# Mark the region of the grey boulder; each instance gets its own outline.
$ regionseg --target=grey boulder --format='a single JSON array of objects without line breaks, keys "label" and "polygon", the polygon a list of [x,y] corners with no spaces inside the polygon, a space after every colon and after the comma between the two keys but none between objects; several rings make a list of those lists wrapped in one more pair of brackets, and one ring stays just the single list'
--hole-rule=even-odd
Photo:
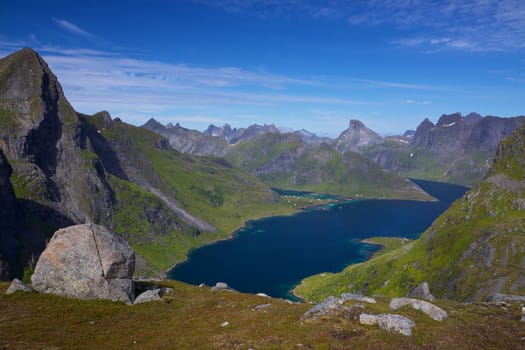
[{"label": "grey boulder", "polygon": [[39,292],[80,299],[108,299],[114,301],[122,301],[128,303],[132,303],[134,299],[134,285],[132,280],[135,264],[135,253],[126,241],[103,226],[91,224],[84,224],[69,227],[56,231],[37,262],[33,276],[31,276],[33,288]]},{"label": "grey boulder", "polygon": [[361,313],[360,316],[360,323],[366,325],[373,325],[377,324],[380,328],[389,332],[396,332],[406,336],[412,336],[412,327],[416,326],[413,321],[403,316],[395,314],[377,314],[379,315]]},{"label": "grey boulder", "polygon": [[431,303],[423,300],[408,298],[393,298],[390,303],[390,307],[392,310],[396,310],[404,306],[408,305],[417,310],[421,311],[433,319],[437,321],[441,321],[449,316],[448,315],[447,312]]}]

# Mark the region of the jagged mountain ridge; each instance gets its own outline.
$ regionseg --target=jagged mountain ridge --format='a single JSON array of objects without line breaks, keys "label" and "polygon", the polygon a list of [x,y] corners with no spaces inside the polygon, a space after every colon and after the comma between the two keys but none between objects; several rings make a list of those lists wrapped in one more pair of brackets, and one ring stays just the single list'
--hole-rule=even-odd
[{"label": "jagged mountain ridge", "polygon": [[246,128],[233,128],[228,124],[223,125],[222,127],[218,127],[212,124],[203,132],[206,135],[217,137],[224,140],[230,144],[235,144],[241,141],[250,139],[258,135],[268,133],[279,133],[279,129],[273,124],[267,125],[261,125],[255,124],[250,126]]},{"label": "jagged mountain ridge", "polygon": [[[331,147],[331,140],[320,138],[306,131],[288,133],[272,132],[262,127],[252,128],[262,132],[234,144],[226,144],[217,136],[212,136],[179,127],[165,126],[151,119],[143,127],[165,136],[169,139],[172,146],[184,152],[182,145],[189,145],[185,148],[187,153],[220,156],[236,167],[253,174],[270,186],[274,187],[336,194],[346,196],[387,197],[425,199],[430,198],[414,184],[393,174],[385,172],[375,164],[353,152],[340,154]],[[216,127],[210,127],[208,131],[219,133]],[[232,130],[227,124],[222,130]]]},{"label": "jagged mountain ridge", "polygon": [[456,183],[472,186],[478,183],[487,172],[501,140],[512,133],[515,129],[525,122],[525,117],[518,117],[504,118],[489,116],[483,117],[473,112],[464,117],[458,113],[442,115],[435,125],[430,120],[426,119],[419,125],[413,137],[404,141],[388,139],[382,144],[372,145],[363,149],[360,153],[373,160],[384,168],[404,176]]},{"label": "jagged mountain ridge", "polygon": [[[172,149],[165,138],[147,130],[129,125],[118,119],[112,120],[107,111],[90,116],[77,113],[65,98],[57,79],[40,56],[31,49],[24,49],[0,60],[0,152],[6,155],[2,160],[1,194],[6,203],[10,203],[9,189],[11,185],[16,197],[14,203],[1,211],[0,219],[2,226],[0,260],[12,260],[5,252],[18,243],[16,267],[10,262],[8,276],[19,275],[32,256],[37,257],[44,247],[46,241],[56,229],[76,223],[91,222],[107,226],[126,238],[139,254],[139,272],[152,273],[165,270],[176,262],[182,260],[190,249],[227,236],[235,229],[251,218],[283,211],[277,195],[253,177],[215,158],[203,158],[180,154]],[[16,227],[8,230],[11,221],[14,217]]]},{"label": "jagged mountain ridge", "polygon": [[432,224],[430,228],[417,240],[397,250],[367,262],[348,267],[341,273],[307,278],[300,289],[310,297],[316,298],[349,290],[370,294],[375,293],[394,296],[402,296],[423,281],[428,281],[431,290],[437,297],[466,301],[482,301],[498,293],[521,295],[525,294],[525,279],[523,275],[525,258],[525,125],[522,125],[500,143],[493,163],[484,180],[458,200]]}]

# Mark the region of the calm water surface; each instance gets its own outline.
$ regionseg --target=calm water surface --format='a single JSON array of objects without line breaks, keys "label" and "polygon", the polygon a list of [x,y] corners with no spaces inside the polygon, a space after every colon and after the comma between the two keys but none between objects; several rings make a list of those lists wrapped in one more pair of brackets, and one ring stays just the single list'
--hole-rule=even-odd
[{"label": "calm water surface", "polygon": [[308,209],[292,216],[278,216],[250,222],[242,229],[236,232],[233,239],[219,242],[200,248],[191,252],[187,261],[176,266],[169,274],[170,278],[193,284],[205,283],[212,286],[219,281],[227,282],[232,288],[240,291],[253,293],[262,292],[274,297],[293,298],[288,292],[305,277],[322,272],[338,272],[350,264],[366,260],[377,250],[377,246],[361,243],[361,239],[377,236],[397,236],[415,239],[456,199],[463,195],[468,188],[449,184],[418,180],[412,180],[440,201],[427,202],[404,200],[354,200]]}]

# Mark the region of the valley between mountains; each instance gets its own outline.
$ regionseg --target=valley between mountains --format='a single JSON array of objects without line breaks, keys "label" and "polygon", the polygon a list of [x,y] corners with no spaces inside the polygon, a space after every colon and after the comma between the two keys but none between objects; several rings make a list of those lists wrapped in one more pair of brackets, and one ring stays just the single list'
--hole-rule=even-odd
[{"label": "valley between mountains", "polygon": [[[273,125],[253,125],[245,129],[211,125],[203,132],[172,124],[162,125],[152,118],[140,127],[125,123],[125,116],[115,117],[104,111],[89,116],[76,111],[68,101],[57,78],[39,54],[27,48],[0,59],[0,280],[11,280],[16,277],[28,283],[38,259],[56,230],[78,224],[100,224],[127,241],[136,253],[135,276],[155,277],[160,285],[173,288],[175,294],[164,299],[167,305],[141,305],[129,312],[124,305],[103,301],[75,301],[47,295],[18,293],[0,297],[0,346],[9,348],[38,348],[54,344],[48,328],[28,320],[30,311],[39,308],[35,315],[68,313],[70,318],[68,331],[84,335],[85,345],[56,334],[59,348],[94,348],[110,335],[94,335],[78,326],[96,318],[105,325],[115,324],[114,348],[128,347],[132,345],[122,331],[138,320],[151,319],[154,326],[137,331],[139,337],[152,339],[144,347],[199,347],[199,339],[207,339],[212,348],[292,347],[303,342],[310,348],[319,348],[328,342],[342,346],[350,338],[360,347],[399,348],[421,348],[439,344],[440,348],[477,347],[487,343],[489,348],[522,348],[525,329],[520,307],[525,298],[525,116],[506,118],[456,113],[442,115],[435,124],[427,119],[402,135],[382,137],[355,119],[334,139],[319,137],[306,130],[284,131]],[[439,217],[418,239],[402,243],[379,239],[388,249],[365,262],[351,265],[339,273],[315,275],[304,280],[293,291],[305,301],[318,302],[347,293],[376,296],[378,305],[364,307],[369,311],[386,313],[390,298],[404,297],[426,282],[442,308],[449,310],[449,319],[438,325],[406,307],[402,314],[417,320],[412,341],[360,325],[354,304],[325,313],[318,319],[298,322],[308,309],[306,303],[292,304],[272,298],[267,303],[261,297],[200,288],[162,279],[173,265],[186,259],[188,251],[228,237],[248,221],[270,216],[288,215],[320,203],[314,198],[279,195],[273,188],[329,194],[350,200],[368,198],[428,201],[436,200],[408,178],[416,178],[465,185],[472,188]],[[162,323],[169,322],[185,328],[184,318],[191,321],[186,340],[169,341]],[[25,345],[15,327],[22,325],[31,333]],[[493,335],[488,343],[478,340],[486,331]],[[14,323],[17,312],[25,316]],[[498,340],[497,332],[508,336]],[[8,284],[0,283],[2,293]]]}]

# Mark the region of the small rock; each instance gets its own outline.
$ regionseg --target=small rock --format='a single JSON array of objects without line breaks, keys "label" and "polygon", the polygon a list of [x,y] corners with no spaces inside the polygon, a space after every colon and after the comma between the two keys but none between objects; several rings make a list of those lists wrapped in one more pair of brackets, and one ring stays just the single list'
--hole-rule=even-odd
[{"label": "small rock", "polygon": [[343,303],[344,302],[351,300],[361,301],[364,302],[376,304],[376,300],[373,298],[358,294],[350,293],[344,293],[341,295],[341,299]]},{"label": "small rock", "polygon": [[226,321],[222,323],[221,326],[222,328],[227,327],[230,323]]},{"label": "small rock", "polygon": [[262,304],[254,306],[252,309],[252,311],[258,310],[260,309],[264,309],[269,307],[272,305],[269,303],[265,303],[267,304]]},{"label": "small rock", "polygon": [[34,292],[34,289],[29,285],[24,283],[20,280],[15,278],[12,282],[8,289],[7,288],[6,294],[11,294],[18,291],[25,292]]},{"label": "small rock", "polygon": [[413,308],[421,311],[433,319],[437,321],[441,321],[449,316],[448,315],[447,312],[440,308],[434,305],[429,302],[423,300],[408,298],[393,298],[390,303],[390,307],[392,310],[396,310],[404,306],[409,305]]},{"label": "small rock", "polygon": [[202,288],[206,286],[206,284],[204,283],[202,283],[197,286],[200,288]]},{"label": "small rock", "polygon": [[270,296],[264,293],[257,293],[256,296],[268,298],[272,298]]},{"label": "small rock", "polygon": [[409,298],[414,298],[421,299],[429,301],[433,301],[437,299],[431,294],[431,293],[427,282],[422,282],[422,283],[410,291],[408,295]]},{"label": "small rock", "polygon": [[212,291],[217,291],[221,290],[222,291],[234,291],[234,289],[230,288],[227,283],[223,282],[217,282],[216,285],[211,288]]},{"label": "small rock", "polygon": [[413,321],[403,316],[395,314],[380,314],[376,315],[370,314],[360,314],[360,323],[366,325],[372,325],[377,324],[380,328],[389,332],[394,331],[403,335],[408,336],[412,336],[412,327],[416,326]]},{"label": "small rock", "polygon": [[161,291],[160,289],[156,289],[154,290],[150,290],[146,291],[139,295],[138,295],[133,304],[134,305],[148,302],[157,301],[162,301],[161,297],[160,296]]}]

